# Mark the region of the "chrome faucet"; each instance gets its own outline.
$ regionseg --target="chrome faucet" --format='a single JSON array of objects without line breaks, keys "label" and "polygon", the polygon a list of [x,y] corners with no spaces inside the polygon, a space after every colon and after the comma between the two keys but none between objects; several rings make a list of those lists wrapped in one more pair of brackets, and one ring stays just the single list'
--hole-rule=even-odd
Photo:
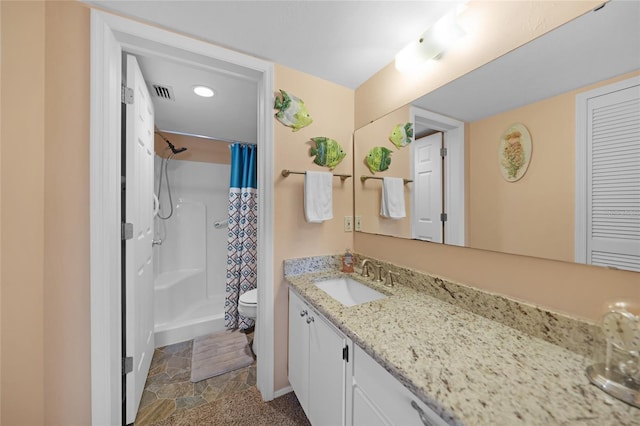
[{"label": "chrome faucet", "polygon": [[361,277],[370,277],[370,268],[374,267],[374,282],[383,282],[383,274],[382,265],[378,264],[374,264],[368,259],[364,259],[361,264]]},{"label": "chrome faucet", "polygon": [[361,276],[365,277],[369,277],[369,268],[371,265],[371,263],[369,259],[364,259],[361,264]]},{"label": "chrome faucet", "polygon": [[395,282],[394,277],[395,275],[395,279],[398,279],[400,275],[399,273],[388,270],[386,279],[385,284],[386,285],[394,288],[396,280]]},{"label": "chrome faucet", "polygon": [[383,270],[382,265],[378,264],[374,264],[376,265],[373,265],[375,269],[374,272],[374,281],[379,283],[383,281]]}]

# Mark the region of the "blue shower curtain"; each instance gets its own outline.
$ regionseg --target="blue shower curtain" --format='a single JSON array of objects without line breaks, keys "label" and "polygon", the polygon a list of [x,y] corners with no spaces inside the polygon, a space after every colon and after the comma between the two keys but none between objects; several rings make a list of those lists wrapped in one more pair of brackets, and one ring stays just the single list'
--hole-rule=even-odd
[{"label": "blue shower curtain", "polygon": [[229,197],[228,244],[226,283],[225,322],[227,328],[232,329],[238,328],[245,329],[252,327],[255,322],[238,314],[238,306],[240,295],[256,287],[257,283],[257,151],[256,145],[232,144],[231,149],[231,173]]}]

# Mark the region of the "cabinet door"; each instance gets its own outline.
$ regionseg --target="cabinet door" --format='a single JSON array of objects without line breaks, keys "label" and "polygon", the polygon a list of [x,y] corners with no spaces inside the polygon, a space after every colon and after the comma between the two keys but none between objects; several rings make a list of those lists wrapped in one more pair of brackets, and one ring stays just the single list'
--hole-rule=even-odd
[{"label": "cabinet door", "polygon": [[309,342],[309,365],[310,369],[309,380],[309,418],[314,426],[336,426],[345,424],[345,385],[346,363],[343,359],[343,349],[346,345],[346,340],[344,336],[315,312],[311,313],[313,320],[309,328],[310,337]]},{"label": "cabinet door", "polygon": [[288,360],[288,375],[289,381],[300,403],[308,417],[310,417],[308,408],[309,400],[309,337],[307,320],[310,310],[306,304],[293,292],[289,290],[289,337]]}]

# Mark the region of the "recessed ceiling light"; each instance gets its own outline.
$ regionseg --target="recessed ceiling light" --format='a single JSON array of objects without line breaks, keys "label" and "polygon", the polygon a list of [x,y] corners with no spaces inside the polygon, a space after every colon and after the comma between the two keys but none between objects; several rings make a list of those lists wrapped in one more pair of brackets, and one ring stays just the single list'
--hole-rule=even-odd
[{"label": "recessed ceiling light", "polygon": [[194,86],[193,90],[196,95],[203,97],[212,97],[214,96],[214,92],[211,88],[204,86]]}]

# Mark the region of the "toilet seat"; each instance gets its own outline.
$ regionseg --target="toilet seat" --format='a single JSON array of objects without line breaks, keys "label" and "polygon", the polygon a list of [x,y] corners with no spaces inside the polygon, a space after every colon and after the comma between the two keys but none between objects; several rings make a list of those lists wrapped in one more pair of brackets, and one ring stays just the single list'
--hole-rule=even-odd
[{"label": "toilet seat", "polygon": [[255,320],[257,316],[257,289],[253,289],[246,292],[240,296],[238,306],[238,312],[243,316]]},{"label": "toilet seat", "polygon": [[247,305],[257,305],[257,289],[252,289],[242,294],[239,299],[240,303]]}]

